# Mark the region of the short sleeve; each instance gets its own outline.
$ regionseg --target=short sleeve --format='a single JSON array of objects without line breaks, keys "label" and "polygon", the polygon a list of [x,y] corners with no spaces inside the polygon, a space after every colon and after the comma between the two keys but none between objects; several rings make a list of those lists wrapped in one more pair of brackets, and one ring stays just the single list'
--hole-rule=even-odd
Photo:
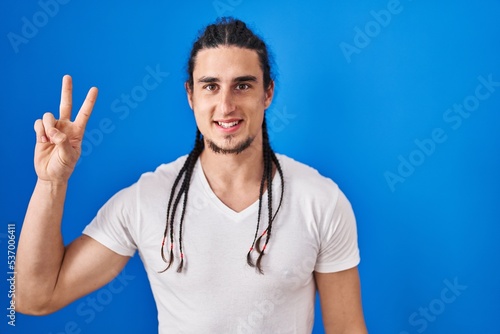
[{"label": "short sleeve", "polygon": [[320,238],[320,249],[315,267],[315,271],[323,273],[336,272],[352,268],[358,265],[360,260],[357,238],[356,220],[350,203],[344,194],[338,188],[338,195],[333,212],[320,229],[321,233]]},{"label": "short sleeve", "polygon": [[94,239],[113,251],[124,256],[133,256],[137,248],[133,226],[137,220],[137,205],[136,201],[137,185],[135,184],[127,188],[123,189],[110,198],[98,212],[95,218],[85,228],[82,233]]}]

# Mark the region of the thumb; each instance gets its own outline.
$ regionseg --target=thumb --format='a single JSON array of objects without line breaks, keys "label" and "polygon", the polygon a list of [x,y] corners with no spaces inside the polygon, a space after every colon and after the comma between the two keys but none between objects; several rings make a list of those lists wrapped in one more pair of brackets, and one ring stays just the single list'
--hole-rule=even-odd
[{"label": "thumb", "polygon": [[61,162],[66,165],[70,165],[74,163],[78,158],[75,154],[75,152],[68,139],[68,136],[54,127],[50,129],[47,133],[51,142],[56,145],[59,149],[58,155]]},{"label": "thumb", "polygon": [[52,127],[48,132],[49,140],[54,144],[59,146],[60,144],[64,145],[65,142],[69,144],[67,140],[67,135],[62,132],[58,130],[54,127]]}]

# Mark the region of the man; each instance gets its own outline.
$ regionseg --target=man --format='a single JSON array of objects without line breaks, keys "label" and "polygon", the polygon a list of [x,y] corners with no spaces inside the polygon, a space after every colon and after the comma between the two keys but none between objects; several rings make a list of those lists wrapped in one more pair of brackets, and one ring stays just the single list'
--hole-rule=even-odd
[{"label": "man", "polygon": [[138,182],[114,195],[85,229],[83,235],[64,248],[60,228],[67,183],[79,156],[83,133],[97,96],[97,88],[91,88],[74,122],[70,122],[72,85],[69,75],[63,78],[59,121],[50,112],[35,122],[37,141],[35,152],[35,167],[38,178],[27,212],[19,242],[17,268],[17,307],[20,312],[39,315],[53,312],[108,283],[121,271],[131,256],[138,250],[147,272],[159,313],[159,333],[311,333],[313,322],[315,289],[319,291],[326,333],[366,333],[362,311],[357,266],[359,262],[355,221],[350,204],[334,182],[321,176],[314,170],[285,156],[275,154],[270,148],[264,116],[273,99],[274,87],[266,45],[239,20],[222,19],[205,29],[193,46],[188,64],[187,97],[198,127],[194,149],[191,153],[141,176]]}]

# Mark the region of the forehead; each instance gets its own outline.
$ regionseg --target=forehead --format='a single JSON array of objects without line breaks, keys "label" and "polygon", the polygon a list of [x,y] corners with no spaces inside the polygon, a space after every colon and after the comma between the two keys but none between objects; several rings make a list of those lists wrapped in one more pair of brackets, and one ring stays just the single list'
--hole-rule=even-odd
[{"label": "forehead", "polygon": [[243,75],[253,75],[260,79],[263,75],[258,56],[256,51],[248,49],[231,46],[222,46],[220,47],[203,49],[199,51],[196,57],[193,75],[195,80],[200,77],[206,76],[219,77],[235,77]]}]

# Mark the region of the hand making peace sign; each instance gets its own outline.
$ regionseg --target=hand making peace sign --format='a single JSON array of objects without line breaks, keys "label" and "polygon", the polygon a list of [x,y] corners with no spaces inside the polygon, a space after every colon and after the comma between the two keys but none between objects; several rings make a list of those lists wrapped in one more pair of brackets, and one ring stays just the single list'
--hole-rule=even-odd
[{"label": "hand making peace sign", "polygon": [[98,91],[96,87],[91,87],[74,121],[71,121],[72,97],[72,79],[68,74],[63,77],[62,85],[59,120],[56,120],[53,114],[48,112],[43,115],[43,119],[36,120],[34,127],[36,134],[36,141],[34,162],[37,175],[40,180],[55,182],[67,182],[72,173],[81,153],[81,144],[83,139],[84,131],[96,100]]}]

